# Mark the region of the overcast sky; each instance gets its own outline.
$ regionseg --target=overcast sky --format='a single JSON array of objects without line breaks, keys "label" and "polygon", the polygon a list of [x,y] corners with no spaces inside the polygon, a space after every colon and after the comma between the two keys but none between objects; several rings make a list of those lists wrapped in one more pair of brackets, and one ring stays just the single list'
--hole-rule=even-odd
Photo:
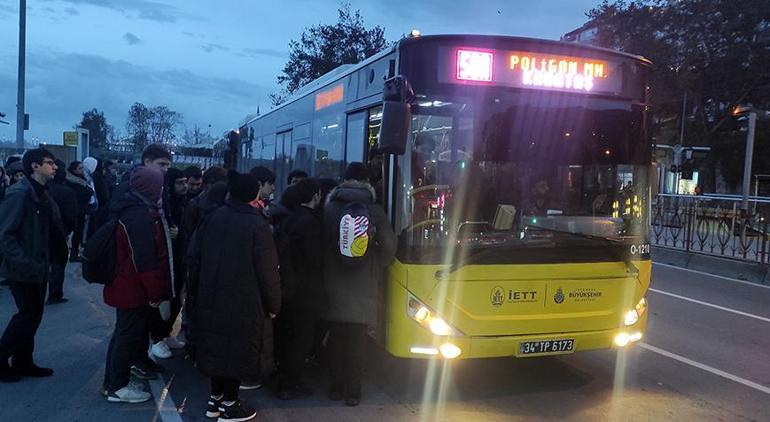
[{"label": "overcast sky", "polygon": [[[339,0],[218,0],[27,0],[27,53],[26,108],[31,117],[27,140],[36,137],[50,143],[61,143],[61,133],[80,121],[83,112],[95,107],[104,112],[109,122],[124,134],[127,111],[132,103],[141,102],[148,106],[166,105],[182,114],[187,127],[211,125],[212,134],[217,135],[235,126],[240,119],[260,106],[263,111],[270,108],[268,95],[279,90],[276,78],[287,59],[288,43],[310,25],[336,22]],[[367,26],[380,25],[385,28],[387,40],[392,41],[418,27],[424,34],[463,33],[512,35],[554,39],[584,23],[586,11],[598,4],[600,0],[542,0],[538,2],[515,0],[395,0],[385,1],[350,1],[353,9],[360,9]],[[15,140],[19,0],[0,0],[0,111],[5,112],[12,125],[0,125],[0,140]]]}]

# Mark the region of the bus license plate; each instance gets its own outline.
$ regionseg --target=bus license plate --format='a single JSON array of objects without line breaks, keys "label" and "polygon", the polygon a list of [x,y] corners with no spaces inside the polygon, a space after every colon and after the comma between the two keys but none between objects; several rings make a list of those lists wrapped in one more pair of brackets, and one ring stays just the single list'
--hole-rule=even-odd
[{"label": "bus license plate", "polygon": [[537,354],[553,354],[570,353],[574,352],[574,339],[563,339],[561,340],[549,340],[537,341],[523,342],[519,344],[518,356]]}]

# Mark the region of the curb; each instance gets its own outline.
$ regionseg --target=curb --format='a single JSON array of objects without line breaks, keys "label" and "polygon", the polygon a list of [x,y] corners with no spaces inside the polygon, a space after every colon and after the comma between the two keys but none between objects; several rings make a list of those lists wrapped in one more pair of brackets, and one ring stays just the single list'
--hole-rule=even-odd
[{"label": "curb", "polygon": [[652,246],[651,251],[651,257],[653,262],[658,262],[687,269],[695,270],[715,275],[737,279],[763,285],[770,285],[770,266],[755,262],[748,262],[729,258],[706,255],[660,246]]}]

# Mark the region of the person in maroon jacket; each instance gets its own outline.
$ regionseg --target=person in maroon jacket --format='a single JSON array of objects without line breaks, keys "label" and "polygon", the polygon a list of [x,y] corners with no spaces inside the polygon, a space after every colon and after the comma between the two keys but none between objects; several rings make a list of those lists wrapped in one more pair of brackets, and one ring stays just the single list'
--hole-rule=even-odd
[{"label": "person in maroon jacket", "polygon": [[132,364],[141,361],[146,353],[146,329],[151,312],[156,312],[160,302],[170,298],[171,282],[167,228],[160,203],[164,178],[163,173],[156,168],[144,166],[134,170],[130,179],[130,190],[120,199],[113,203],[111,212],[119,216],[116,235],[116,276],[113,282],[104,288],[104,303],[116,308],[116,323],[114,332],[108,348],[104,387],[108,402],[140,403],[150,399],[151,395],[143,390],[140,385],[130,382]]}]

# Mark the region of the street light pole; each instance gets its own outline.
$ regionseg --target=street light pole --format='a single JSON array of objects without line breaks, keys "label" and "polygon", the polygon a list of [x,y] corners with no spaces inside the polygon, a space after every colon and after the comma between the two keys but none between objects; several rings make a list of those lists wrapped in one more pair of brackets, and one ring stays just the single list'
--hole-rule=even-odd
[{"label": "street light pole", "polygon": [[754,143],[757,114],[756,110],[751,110],[749,113],[748,129],[747,136],[745,157],[744,166],[741,209],[744,216],[747,215],[748,207],[748,197],[750,188]]},{"label": "street light pole", "polygon": [[16,141],[18,149],[24,149],[25,112],[25,56],[26,34],[26,0],[20,0],[19,31],[19,46],[18,69],[17,113]]}]

